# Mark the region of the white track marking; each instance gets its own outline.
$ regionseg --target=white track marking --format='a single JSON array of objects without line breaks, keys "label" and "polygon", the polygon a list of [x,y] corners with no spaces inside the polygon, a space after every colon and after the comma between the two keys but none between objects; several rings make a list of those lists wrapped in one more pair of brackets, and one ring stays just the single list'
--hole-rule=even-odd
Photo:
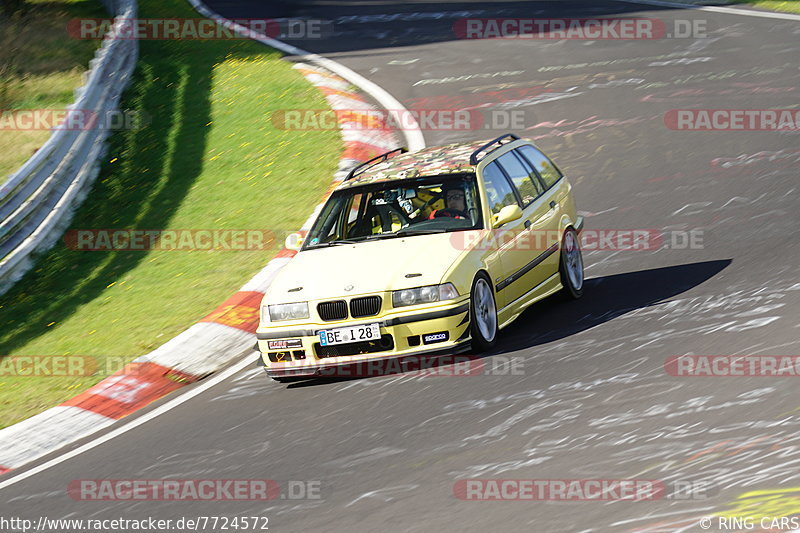
[{"label": "white track marking", "polygon": [[[252,360],[249,356],[220,373],[209,378],[195,388],[188,391],[148,413],[73,450],[31,469],[0,482],[0,489],[7,487],[78,455],[139,426],[181,404],[213,386],[249,364]],[[370,95],[387,110],[408,111],[397,100],[381,87],[341,64],[326,58],[262,35],[255,39],[271,47],[291,55],[295,55],[309,62],[314,63],[338,75]],[[420,150],[426,146],[422,132],[413,117],[406,113],[413,122],[403,130],[408,148],[413,151]],[[190,4],[200,13],[241,33],[250,30],[225,19],[212,11],[199,0],[189,0]],[[266,277],[271,281],[272,275]]]},{"label": "white track marking", "polygon": [[[402,130],[408,147],[410,151],[415,151],[425,148],[426,144],[421,130],[418,124],[404,106],[383,88],[347,67],[335,61],[260,34],[254,40],[293,56],[298,56],[301,60],[313,63],[338,75],[373,97],[379,104],[387,110],[396,110],[408,116],[410,120],[408,126]],[[217,21],[221,24],[232,29],[238,33],[246,35],[253,32],[249,29],[227,20],[207,7],[199,0],[187,0],[198,12],[211,19]]]},{"label": "white track marking", "polygon": [[248,366],[253,365],[255,360],[253,351],[248,351],[244,358],[227,369],[200,382],[193,388],[147,413],[77,448],[21,473],[0,482],[0,489],[10,486],[92,449],[149,421],[193,398]]},{"label": "white track marking", "polygon": [[[0,489],[5,488],[76,456],[131,430],[193,398],[251,364],[252,360],[248,351],[248,356],[224,371],[201,382],[197,386],[144,415],[71,451],[1,482]],[[385,108],[405,111],[405,107],[384,89],[340,63],[282,42],[264,36],[256,39],[266,45],[316,64],[337,74],[369,94]],[[707,6],[655,0],[615,0],[624,3],[688,9],[753,17],[800,21],[800,15],[781,13],[764,12],[716,6]],[[424,136],[416,123],[416,127],[402,130],[408,146],[413,151],[425,148]],[[188,0],[196,10],[208,17],[220,21],[226,20],[212,11],[197,0]],[[246,33],[247,28],[234,24],[225,24]]]},{"label": "white track marking", "polygon": [[716,6],[708,6],[665,1],[659,0],[615,0],[621,2],[635,4],[642,4],[665,7],[682,8],[688,8],[703,11],[755,17],[766,18],[800,21],[800,15],[785,13],[756,11],[750,10]]}]

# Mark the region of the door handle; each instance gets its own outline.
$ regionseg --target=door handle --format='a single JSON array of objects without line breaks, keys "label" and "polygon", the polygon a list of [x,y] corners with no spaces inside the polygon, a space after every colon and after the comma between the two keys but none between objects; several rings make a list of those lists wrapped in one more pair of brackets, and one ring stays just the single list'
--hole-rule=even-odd
[{"label": "door handle", "polygon": [[527,229],[529,229],[531,225],[531,221],[530,220],[526,220],[524,224],[524,227]]},{"label": "door handle", "polygon": [[550,208],[552,209],[556,208],[558,204],[554,201],[551,201],[549,204]]}]

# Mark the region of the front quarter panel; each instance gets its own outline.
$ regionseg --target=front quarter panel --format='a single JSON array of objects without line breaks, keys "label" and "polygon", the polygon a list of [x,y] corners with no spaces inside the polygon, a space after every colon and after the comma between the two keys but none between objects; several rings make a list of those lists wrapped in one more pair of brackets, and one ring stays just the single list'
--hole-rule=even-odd
[{"label": "front quarter panel", "polygon": [[559,226],[559,230],[561,234],[570,226],[574,227],[576,225],[578,218],[576,205],[573,193],[573,189],[567,178],[565,176],[561,181],[565,182],[561,186],[564,190],[563,195],[559,201],[561,208],[561,214]]},{"label": "front quarter panel", "polygon": [[464,247],[464,252],[447,271],[441,282],[453,282],[461,295],[469,295],[476,275],[479,271],[485,271],[493,282],[496,276],[501,274],[499,251],[497,246],[496,239],[492,239],[493,231],[483,229],[464,233],[458,240],[458,245]]}]

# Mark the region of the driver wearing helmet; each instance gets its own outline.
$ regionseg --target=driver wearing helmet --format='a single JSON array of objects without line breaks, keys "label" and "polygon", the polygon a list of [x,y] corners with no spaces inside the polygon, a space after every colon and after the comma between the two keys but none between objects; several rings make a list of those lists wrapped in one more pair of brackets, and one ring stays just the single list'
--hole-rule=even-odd
[{"label": "driver wearing helmet", "polygon": [[467,212],[464,188],[459,184],[447,184],[442,187],[442,191],[445,202],[445,208],[433,211],[429,218],[450,217],[460,219],[466,219],[470,217]]}]

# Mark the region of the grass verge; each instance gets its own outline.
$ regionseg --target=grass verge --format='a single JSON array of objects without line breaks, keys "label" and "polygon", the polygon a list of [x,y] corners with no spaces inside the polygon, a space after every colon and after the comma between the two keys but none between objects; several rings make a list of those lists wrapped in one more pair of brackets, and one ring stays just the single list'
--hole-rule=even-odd
[{"label": "grass verge", "polygon": [[800,13],[800,1],[796,0],[732,0],[733,3],[742,4],[748,4],[758,8],[780,12],[795,13]]},{"label": "grass verge", "polygon": [[[132,84],[121,106],[150,117],[146,127],[114,134],[97,183],[72,222],[71,228],[204,229],[298,229],[329,185],[342,148],[338,130],[295,132],[274,129],[269,115],[282,109],[327,109],[325,98],[274,51],[247,40],[214,41],[140,41],[140,61]],[[204,317],[262,267],[279,247],[266,251],[123,251],[101,252],[73,251],[61,243],[39,260],[36,268],[0,299],[0,428],[15,423],[69,398],[107,376],[103,370],[91,376],[57,377],[15,376],[8,362],[16,355],[81,355],[94,357],[101,369],[117,358],[131,359],[148,352]],[[140,0],[140,17],[198,17],[182,0]]]}]

